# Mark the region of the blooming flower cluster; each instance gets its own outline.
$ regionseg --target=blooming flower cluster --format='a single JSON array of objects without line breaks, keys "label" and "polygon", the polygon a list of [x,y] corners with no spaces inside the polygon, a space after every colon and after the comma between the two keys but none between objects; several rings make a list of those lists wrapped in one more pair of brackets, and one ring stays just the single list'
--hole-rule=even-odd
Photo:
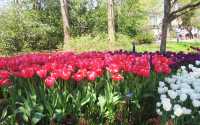
[{"label": "blooming flower cluster", "polygon": [[171,63],[170,59],[160,55],[156,54],[152,56],[148,54],[138,55],[129,53],[125,53],[121,52],[122,53],[100,52],[90,52],[78,54],[67,52],[60,52],[58,53],[46,53],[30,54],[8,57],[0,57],[0,86],[7,85],[11,83],[9,79],[12,76],[20,78],[32,78],[36,75],[43,79],[45,83],[46,87],[50,88],[54,86],[56,80],[59,79],[68,80],[73,79],[78,83],[83,80],[95,81],[97,77],[102,77],[107,70],[110,73],[113,80],[118,81],[123,80],[122,72],[127,73],[132,73],[139,76],[144,77],[150,77],[151,63],[157,73],[163,73],[168,74],[172,71],[169,66]]},{"label": "blooming flower cluster", "polygon": [[162,73],[169,74],[171,71],[170,64],[174,63],[173,62],[167,58],[163,56],[159,55],[154,55],[152,59],[152,62],[154,66],[156,72],[158,73]]},{"label": "blooming flower cluster", "polygon": [[198,53],[185,53],[181,52],[177,53],[173,52],[167,52],[163,55],[166,56],[164,57],[171,58],[174,63],[170,66],[174,69],[179,69],[181,66],[191,64],[195,64],[195,61],[199,60],[200,62],[200,54]]},{"label": "blooming flower cluster", "polygon": [[[158,92],[160,95],[160,100],[157,104],[157,112],[159,115],[163,115],[163,112],[167,112],[171,117],[172,118],[174,118],[186,115],[192,115],[190,116],[197,114],[198,116],[200,109],[200,68],[196,67],[195,66],[190,64],[188,67],[182,66],[180,70],[179,69],[176,75],[172,75],[172,77],[167,77],[164,82],[159,82]],[[198,66],[200,63],[199,61],[195,61]]]}]

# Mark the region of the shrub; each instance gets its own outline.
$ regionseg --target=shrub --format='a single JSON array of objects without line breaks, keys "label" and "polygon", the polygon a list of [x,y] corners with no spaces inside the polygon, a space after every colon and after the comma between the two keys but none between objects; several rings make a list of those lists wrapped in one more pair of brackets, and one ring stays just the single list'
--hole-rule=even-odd
[{"label": "shrub", "polygon": [[41,50],[56,49],[58,44],[62,44],[62,37],[58,37],[58,35],[57,28],[52,25],[46,24],[41,21],[40,20],[37,16],[37,12],[31,11],[30,12],[25,10],[9,9],[8,13],[4,13],[1,15],[2,17],[0,20],[0,28],[1,26],[0,33],[0,45],[1,53],[6,54],[11,54],[17,52],[26,51],[37,50]]},{"label": "shrub", "polygon": [[135,36],[136,43],[139,44],[148,44],[152,43],[155,39],[154,35],[151,33],[147,33],[149,32],[145,33],[140,33]]}]

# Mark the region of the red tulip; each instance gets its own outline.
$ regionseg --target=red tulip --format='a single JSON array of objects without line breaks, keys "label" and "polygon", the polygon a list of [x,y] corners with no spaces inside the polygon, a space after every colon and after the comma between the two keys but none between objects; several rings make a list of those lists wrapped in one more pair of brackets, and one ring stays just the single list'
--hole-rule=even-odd
[{"label": "red tulip", "polygon": [[91,81],[92,81],[96,80],[97,76],[97,73],[93,71],[88,71],[87,74],[87,79]]},{"label": "red tulip", "polygon": [[73,75],[73,79],[77,81],[80,81],[84,79],[84,75],[80,73],[76,73]]},{"label": "red tulip", "polygon": [[52,64],[48,63],[44,65],[43,64],[43,68],[48,71],[51,71],[52,69],[51,65]]},{"label": "red tulip", "polygon": [[43,79],[44,78],[47,76],[47,70],[43,69],[39,69],[41,70],[36,71],[37,75],[41,78]]},{"label": "red tulip", "polygon": [[12,82],[8,79],[0,79],[0,87],[10,85],[11,83]]},{"label": "red tulip", "polygon": [[161,55],[154,55],[152,58],[152,62],[154,66],[155,72],[160,73],[168,74],[171,73],[171,68],[168,66],[173,63],[171,60]]},{"label": "red tulip", "polygon": [[73,79],[77,81],[80,81],[84,79],[87,75],[87,70],[85,69],[80,69],[73,75]]},{"label": "red tulip", "polygon": [[74,66],[72,65],[68,65],[67,68],[67,70],[73,72],[74,70]]},{"label": "red tulip", "polygon": [[123,76],[117,73],[118,74],[112,74],[112,79],[115,81],[120,81],[124,79]]},{"label": "red tulip", "polygon": [[97,76],[100,77],[103,75],[103,70],[99,68],[98,68],[93,71],[95,71]]},{"label": "red tulip", "polygon": [[115,64],[112,64],[110,65],[106,68],[109,72],[115,74],[113,73],[118,73],[120,68],[119,69],[119,65]]},{"label": "red tulip", "polygon": [[4,70],[2,71],[0,71],[0,78],[4,79],[8,79],[10,75],[10,73],[8,71]]},{"label": "red tulip", "polygon": [[59,71],[54,71],[50,73],[50,76],[56,79],[59,78]]},{"label": "red tulip", "polygon": [[150,70],[148,69],[142,69],[141,72],[141,76],[148,78],[150,77]]},{"label": "red tulip", "polygon": [[79,69],[77,73],[83,75],[81,76],[86,77],[87,75],[87,70],[85,69]]},{"label": "red tulip", "polygon": [[61,71],[60,76],[63,80],[69,80],[71,75],[71,71],[66,70],[62,70],[64,71]]},{"label": "red tulip", "polygon": [[35,73],[34,69],[30,67],[31,68],[26,68],[22,69],[21,73],[21,77],[26,78],[32,78],[35,74]]},{"label": "red tulip", "polygon": [[45,85],[47,88],[51,88],[54,87],[56,79],[53,77],[47,77],[45,80]]}]

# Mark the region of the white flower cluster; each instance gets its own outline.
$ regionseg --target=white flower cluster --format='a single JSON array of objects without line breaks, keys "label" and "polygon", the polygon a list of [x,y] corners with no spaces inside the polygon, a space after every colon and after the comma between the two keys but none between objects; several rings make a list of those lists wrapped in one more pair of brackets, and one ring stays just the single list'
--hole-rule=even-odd
[{"label": "white flower cluster", "polygon": [[[177,74],[172,76],[173,77],[167,77],[164,82],[159,82],[158,92],[160,96],[160,100],[157,104],[157,110],[156,110],[159,115],[163,115],[163,112],[167,112],[171,117],[172,118],[179,117],[183,115],[191,115],[194,113],[199,113],[200,115],[200,68],[194,66],[190,64],[187,69],[184,65],[178,70]],[[196,61],[196,65],[200,65],[200,61]]]}]

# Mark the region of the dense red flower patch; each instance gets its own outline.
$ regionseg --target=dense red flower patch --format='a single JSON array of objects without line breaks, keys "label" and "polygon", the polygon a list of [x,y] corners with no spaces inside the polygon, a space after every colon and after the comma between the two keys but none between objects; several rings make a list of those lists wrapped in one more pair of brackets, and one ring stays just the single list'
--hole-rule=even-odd
[{"label": "dense red flower patch", "polygon": [[37,75],[39,77],[44,80],[46,87],[50,88],[54,86],[56,80],[59,79],[68,80],[72,79],[78,82],[82,80],[86,80],[95,81],[97,77],[102,77],[107,70],[110,73],[113,80],[118,81],[123,80],[122,72],[127,73],[132,73],[139,76],[149,78],[151,69],[156,71],[154,72],[168,74],[172,71],[169,66],[172,62],[171,60],[161,55],[155,54],[146,54],[140,55],[120,52],[122,53],[98,52],[92,52],[77,54],[72,53],[68,52],[61,53],[53,53],[49,54],[43,53],[22,55],[9,57],[4,57],[0,58],[0,86],[11,84],[9,79],[12,75],[13,77],[26,78],[31,78]]},{"label": "dense red flower patch", "polygon": [[168,74],[171,73],[171,69],[170,66],[169,68],[170,64],[174,63],[172,61],[165,57],[160,55],[154,55],[152,58],[152,63],[154,66],[155,72],[160,73]]}]

